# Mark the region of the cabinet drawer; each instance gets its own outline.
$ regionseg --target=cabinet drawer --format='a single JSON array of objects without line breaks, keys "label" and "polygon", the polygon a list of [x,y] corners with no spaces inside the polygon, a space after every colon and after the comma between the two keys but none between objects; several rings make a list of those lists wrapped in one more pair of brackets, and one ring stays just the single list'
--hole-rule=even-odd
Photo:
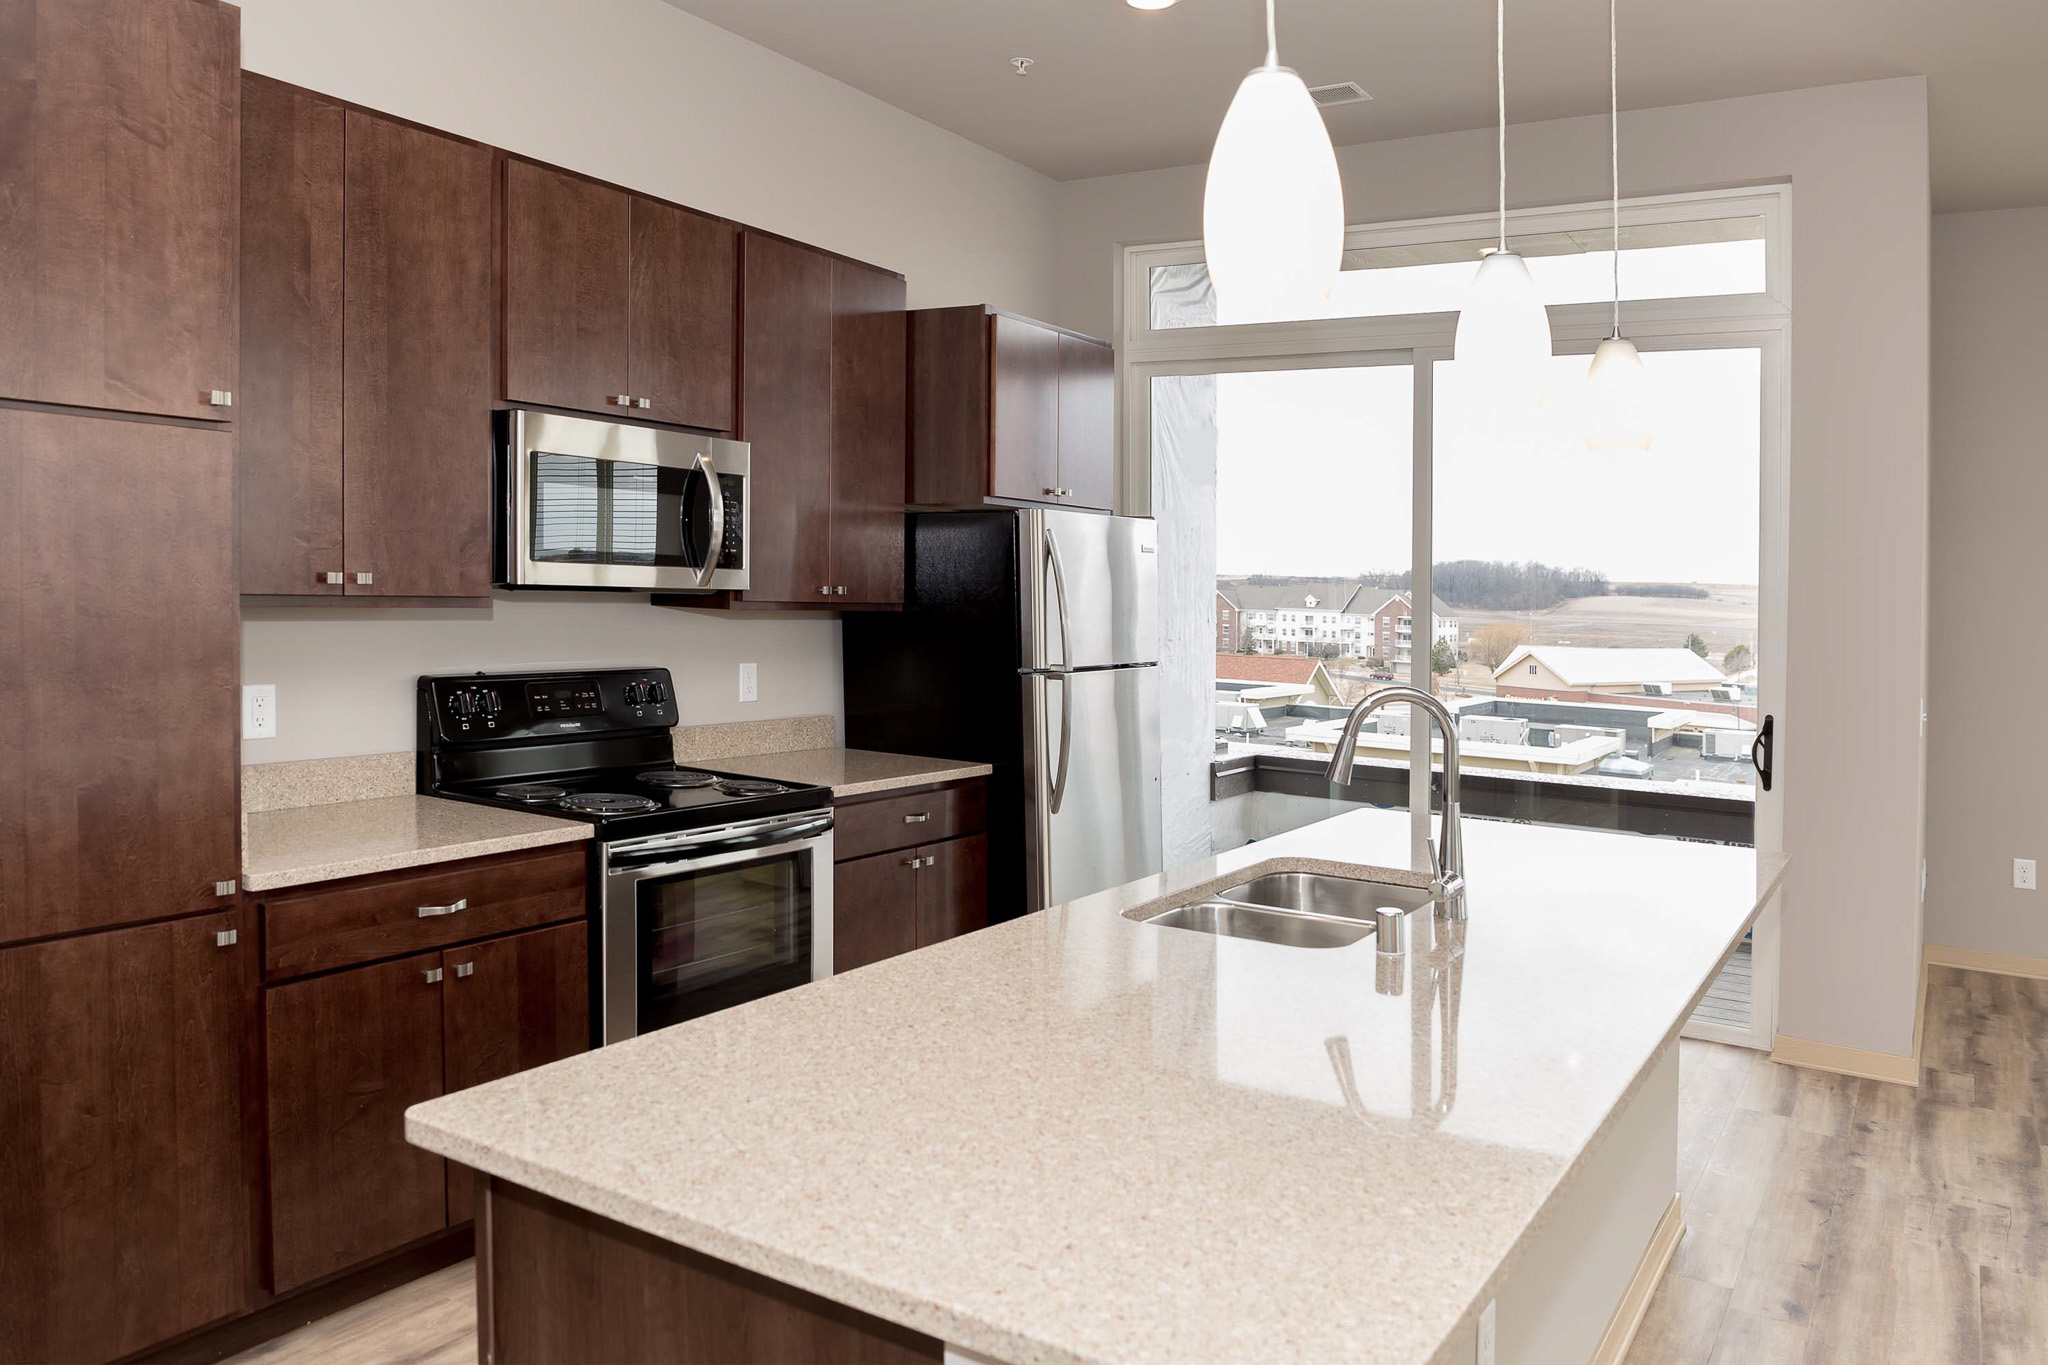
[{"label": "cabinet drawer", "polygon": [[913,794],[856,801],[835,806],[834,860],[846,860],[980,832],[986,828],[986,783],[978,781]]},{"label": "cabinet drawer", "polygon": [[586,858],[582,844],[533,852],[472,860],[269,899],[264,904],[265,974],[272,980],[434,949],[466,940],[582,917],[586,909]]}]

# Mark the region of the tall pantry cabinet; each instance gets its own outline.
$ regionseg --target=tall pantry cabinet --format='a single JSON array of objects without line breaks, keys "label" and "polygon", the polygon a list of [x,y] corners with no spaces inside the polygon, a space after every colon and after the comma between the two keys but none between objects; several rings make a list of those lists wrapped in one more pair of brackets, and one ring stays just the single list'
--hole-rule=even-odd
[{"label": "tall pantry cabinet", "polygon": [[0,0],[0,38],[11,89],[0,166],[0,418],[0,1097],[0,1359],[87,1360],[121,1357],[247,1307],[250,1224],[242,1150],[244,1006],[254,941],[240,923],[236,728],[239,642],[233,527],[237,351],[239,9],[213,0]]}]

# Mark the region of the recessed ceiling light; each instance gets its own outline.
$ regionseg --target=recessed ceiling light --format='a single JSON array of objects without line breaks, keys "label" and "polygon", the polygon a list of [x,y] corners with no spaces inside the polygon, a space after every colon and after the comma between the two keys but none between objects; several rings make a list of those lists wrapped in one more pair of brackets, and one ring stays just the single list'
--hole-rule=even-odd
[{"label": "recessed ceiling light", "polygon": [[1126,0],[1130,7],[1141,10],[1153,11],[1166,9],[1172,6],[1177,0]]}]

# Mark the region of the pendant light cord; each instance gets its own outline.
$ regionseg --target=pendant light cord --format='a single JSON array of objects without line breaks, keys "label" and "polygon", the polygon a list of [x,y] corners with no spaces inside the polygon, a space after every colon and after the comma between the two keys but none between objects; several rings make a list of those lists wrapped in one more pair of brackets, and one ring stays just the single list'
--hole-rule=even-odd
[{"label": "pendant light cord", "polygon": [[1620,249],[1618,154],[1618,77],[1617,0],[1610,0],[1610,135],[1613,243],[1612,258],[1613,306],[1613,337],[1620,338],[1620,301],[1619,267]]},{"label": "pendant light cord", "polygon": [[1277,68],[1277,46],[1275,12],[1275,0],[1266,0],[1266,20],[1267,46],[1265,66],[1269,69]]},{"label": "pendant light cord", "polygon": [[1505,71],[1505,0],[1497,0],[1497,93],[1498,139],[1497,152],[1498,172],[1499,238],[1498,249],[1504,253],[1507,249]]}]

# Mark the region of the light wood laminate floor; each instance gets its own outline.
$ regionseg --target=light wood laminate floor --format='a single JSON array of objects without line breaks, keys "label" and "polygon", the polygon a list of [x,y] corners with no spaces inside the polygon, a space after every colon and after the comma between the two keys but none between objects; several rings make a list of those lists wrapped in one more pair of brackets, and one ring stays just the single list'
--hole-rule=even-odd
[{"label": "light wood laminate floor", "polygon": [[[2042,1144],[2048,1133],[2048,983],[1933,967],[1926,1008],[1922,1085],[1917,1089],[1784,1067],[1745,1049],[1687,1040],[1681,1044],[1679,1175],[1688,1230],[1627,1358],[1637,1365],[2048,1365],[2048,1178]],[[473,1264],[465,1261],[234,1358],[266,1365],[470,1364],[475,1361]]]}]

